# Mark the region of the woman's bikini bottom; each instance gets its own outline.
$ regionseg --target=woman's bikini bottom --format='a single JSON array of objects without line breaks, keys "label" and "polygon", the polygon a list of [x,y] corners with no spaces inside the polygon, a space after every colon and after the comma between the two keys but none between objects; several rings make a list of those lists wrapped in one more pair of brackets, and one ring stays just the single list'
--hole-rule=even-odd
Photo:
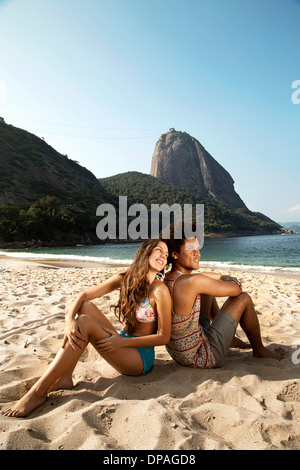
[{"label": "woman's bikini bottom", "polygon": [[[144,365],[143,374],[144,375],[145,375],[152,369],[155,357],[155,354],[154,347],[137,347],[137,351],[138,350],[140,354]],[[126,333],[123,329],[120,333],[121,336],[126,337],[134,337],[136,336]]]}]

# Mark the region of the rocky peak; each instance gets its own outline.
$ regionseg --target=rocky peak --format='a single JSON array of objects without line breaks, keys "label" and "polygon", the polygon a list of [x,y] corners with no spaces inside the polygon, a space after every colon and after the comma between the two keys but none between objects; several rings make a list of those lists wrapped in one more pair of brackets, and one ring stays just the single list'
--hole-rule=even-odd
[{"label": "rocky peak", "polygon": [[172,127],[167,133],[161,135],[156,144],[151,163],[151,175],[165,181],[187,189],[201,196],[224,202],[228,206],[233,208],[246,207],[241,199],[234,189],[234,181],[230,174],[209,154],[199,141],[185,132],[177,131]]}]

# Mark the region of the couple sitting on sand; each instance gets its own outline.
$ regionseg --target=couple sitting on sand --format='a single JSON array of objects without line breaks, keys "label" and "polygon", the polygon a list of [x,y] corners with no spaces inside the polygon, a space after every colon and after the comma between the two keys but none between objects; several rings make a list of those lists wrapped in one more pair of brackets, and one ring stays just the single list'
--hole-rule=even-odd
[{"label": "couple sitting on sand", "polygon": [[[67,315],[65,333],[62,347],[44,374],[16,404],[4,411],[4,415],[12,417],[23,417],[42,404],[50,391],[65,388],[69,389],[73,386],[72,373],[87,344],[91,343],[103,358],[121,374],[136,376],[150,372],[154,362],[154,346],[166,345],[167,351],[174,360],[183,365],[200,368],[209,368],[220,367],[229,348],[235,346],[244,348],[249,347],[234,335],[239,322],[246,335],[252,348],[254,357],[267,357],[280,360],[285,352],[280,348],[273,352],[263,346],[258,319],[250,296],[242,290],[240,282],[231,276],[221,276],[214,273],[192,273],[199,268],[200,253],[197,239],[174,239],[174,225],[168,240],[157,239],[145,241],[138,250],[132,264],[126,272],[115,275],[100,285],[84,292],[76,299]],[[116,289],[120,289],[119,303],[115,308],[120,320],[125,326],[119,334],[112,324],[92,301]],[[215,297],[228,297],[220,311]],[[161,273],[169,262],[172,266],[164,280]]]}]

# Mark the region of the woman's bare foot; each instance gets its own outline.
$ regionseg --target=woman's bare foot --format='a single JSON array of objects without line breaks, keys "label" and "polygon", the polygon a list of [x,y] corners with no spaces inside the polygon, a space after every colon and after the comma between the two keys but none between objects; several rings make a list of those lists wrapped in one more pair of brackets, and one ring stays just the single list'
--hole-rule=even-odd
[{"label": "woman's bare foot", "polygon": [[18,418],[27,416],[29,413],[44,403],[48,395],[43,394],[43,395],[39,394],[33,387],[16,403],[12,407],[7,409],[3,411],[3,414],[8,417],[16,417]]},{"label": "woman's bare foot", "polygon": [[71,376],[67,375],[69,376],[63,376],[58,379],[57,380],[53,385],[49,388],[48,393],[62,389],[69,390],[73,388],[74,386],[74,384]]},{"label": "woman's bare foot", "polygon": [[271,350],[265,347],[262,347],[262,348],[255,350],[253,350],[253,356],[259,358],[265,358],[263,357],[269,358],[276,359],[280,361],[284,356],[286,352],[283,348],[279,347],[277,349],[273,350]]}]

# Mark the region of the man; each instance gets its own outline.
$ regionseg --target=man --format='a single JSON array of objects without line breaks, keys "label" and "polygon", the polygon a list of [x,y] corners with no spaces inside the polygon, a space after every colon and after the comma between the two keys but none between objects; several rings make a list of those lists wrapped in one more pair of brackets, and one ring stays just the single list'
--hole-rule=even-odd
[{"label": "man", "polygon": [[[174,225],[172,225],[169,239],[163,238],[169,249],[169,261],[172,265],[171,271],[165,276],[165,281],[171,293],[173,305],[172,310],[172,328],[171,339],[167,346],[167,350],[173,359],[183,365],[204,368],[220,367],[228,350],[231,345],[246,346],[243,342],[234,337],[238,322],[246,334],[252,348],[254,357],[266,357],[281,360],[285,352],[281,347],[274,351],[267,349],[262,342],[258,320],[251,297],[243,291],[240,282],[235,278],[212,273],[192,273],[199,268],[200,255],[199,244],[196,238],[187,238],[175,239],[174,234]],[[216,301],[215,297],[229,297],[220,310]]]}]

